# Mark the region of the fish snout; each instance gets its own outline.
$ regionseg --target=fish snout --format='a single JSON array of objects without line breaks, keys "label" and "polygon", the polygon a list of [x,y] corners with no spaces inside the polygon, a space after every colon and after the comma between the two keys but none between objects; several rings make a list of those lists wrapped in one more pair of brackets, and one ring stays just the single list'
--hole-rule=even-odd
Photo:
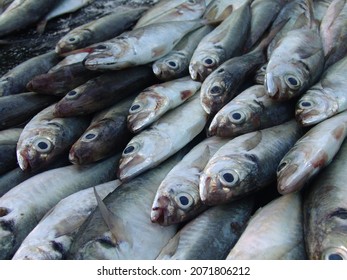
[{"label": "fish snout", "polygon": [[264,85],[266,89],[268,96],[274,99],[278,99],[280,94],[280,82],[279,78],[273,75],[274,74],[270,72],[265,74]]},{"label": "fish snout", "polygon": [[160,196],[154,204],[151,211],[151,220],[153,223],[157,223],[163,225],[167,223],[167,210],[170,203],[170,199],[165,196]]}]

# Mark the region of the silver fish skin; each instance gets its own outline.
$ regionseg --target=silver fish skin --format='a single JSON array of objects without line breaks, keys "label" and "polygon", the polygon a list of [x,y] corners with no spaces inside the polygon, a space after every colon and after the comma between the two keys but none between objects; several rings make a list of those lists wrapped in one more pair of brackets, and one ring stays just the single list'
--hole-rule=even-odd
[{"label": "silver fish skin", "polygon": [[35,169],[52,161],[57,156],[67,150],[83,133],[89,124],[89,120],[85,118],[58,118],[53,115],[53,111],[55,104],[53,104],[42,111],[32,118],[28,124],[24,128],[18,141],[16,151],[18,163],[22,170],[26,170]]},{"label": "silver fish skin", "polygon": [[250,218],[253,207],[253,197],[240,200],[227,204],[215,206],[210,208],[188,223],[174,236],[162,250],[157,259],[178,260],[224,260],[232,248],[239,238]]},{"label": "silver fish skin", "polygon": [[222,137],[235,137],[250,132],[274,126],[288,121],[294,118],[293,106],[293,102],[278,102],[270,98],[267,94],[263,85],[254,85],[239,94],[222,108],[213,118],[208,130],[208,134],[211,136],[215,135]]},{"label": "silver fish skin", "polygon": [[89,53],[90,52],[79,52],[71,54],[68,55],[58,63],[51,68],[47,73],[50,73],[57,72],[62,69],[64,69],[65,66],[70,65],[76,64],[78,63],[82,63],[84,59]]},{"label": "silver fish skin", "polygon": [[[79,228],[97,206],[97,202],[94,193],[93,188],[88,188],[74,193],[64,198],[59,202],[50,210],[46,214],[40,221],[37,226],[33,229],[23,241],[13,257],[12,260],[55,260],[64,259],[70,247]],[[94,186],[102,200],[110,193],[114,191],[121,183],[117,180],[112,181]]]},{"label": "silver fish skin", "polygon": [[14,0],[1,0],[0,3],[0,14],[4,12],[6,9]]},{"label": "silver fish skin", "polygon": [[71,248],[69,259],[115,259],[124,260],[128,259],[132,260],[139,259],[155,259],[161,250],[174,235],[177,231],[177,225],[173,225],[165,227],[150,222],[150,212],[149,210],[159,184],[173,167],[182,157],[177,155],[169,159],[153,169],[148,171],[142,175],[122,185],[104,199],[105,209],[101,212],[102,208],[98,207],[81,227]]},{"label": "silver fish skin", "polygon": [[315,28],[305,28],[289,31],[279,43],[272,53],[267,65],[264,85],[270,97],[277,100],[288,100],[301,95],[319,80],[324,68],[324,56],[322,44],[318,29],[314,27]]},{"label": "silver fish skin", "polygon": [[258,131],[249,133],[236,137],[223,146],[215,153],[206,166],[200,177],[199,189],[202,202],[208,205],[215,205],[237,199],[267,186],[276,180],[276,170],[279,163],[283,157],[290,149],[300,137],[302,134],[301,127],[293,120],[283,124]]},{"label": "silver fish skin", "polygon": [[77,191],[101,184],[115,179],[114,168],[119,158],[119,155],[101,162],[83,167],[69,166],[50,170],[39,174],[25,181],[13,188],[0,198],[0,259],[8,259],[12,257],[24,239],[37,224],[46,213],[62,199]]},{"label": "silver fish skin", "polygon": [[84,66],[91,70],[117,70],[149,63],[154,61],[168,54],[183,37],[190,32],[204,25],[203,20],[194,20],[190,21],[183,21],[172,23],[173,22],[155,23],[129,31],[123,33],[115,38],[98,44],[94,47],[92,52],[84,59]]},{"label": "silver fish skin", "polygon": [[189,66],[189,72],[192,79],[195,80],[204,81],[209,74],[225,61],[233,57],[241,54],[243,46],[247,38],[249,32],[251,21],[251,13],[250,4],[251,0],[247,0],[244,5],[232,13],[213,30],[202,39],[196,48],[191,59]]},{"label": "silver fish skin", "polygon": [[48,13],[52,6],[63,0],[44,1],[38,0],[14,0],[10,5],[0,16],[0,37],[1,37],[19,29],[22,29],[35,22],[43,16]]},{"label": "silver fish skin", "polygon": [[198,19],[202,16],[206,9],[206,5],[205,0],[193,0],[195,1],[187,0],[162,0],[149,9],[143,15],[132,29],[137,29],[144,26],[154,23],[168,22],[173,21],[181,21]]},{"label": "silver fish skin", "polygon": [[167,225],[184,222],[190,220],[198,215],[198,214],[207,209],[206,205],[202,204],[199,193],[199,178],[201,173],[210,159],[220,147],[227,143],[230,140],[217,137],[211,137],[204,140],[193,148],[167,175],[158,188],[157,192],[152,205],[151,216],[151,220],[162,225]]},{"label": "silver fish skin", "polygon": [[297,191],[304,187],[304,185],[326,166],[331,162],[338,151],[347,134],[347,112],[343,112],[320,123],[311,128],[303,137],[299,139],[283,158],[280,163],[277,170],[277,186],[279,193],[284,194]]},{"label": "silver fish skin", "polygon": [[212,26],[207,25],[187,34],[174,48],[174,49],[165,56],[159,59],[153,63],[152,68],[154,73],[158,79],[166,81],[171,80],[189,75],[189,64],[193,54],[197,46],[203,37],[204,37],[213,30]]},{"label": "silver fish skin", "polygon": [[49,69],[59,62],[60,58],[52,51],[45,54],[34,57],[18,65],[9,71],[4,75],[0,79],[0,97],[15,94],[26,92],[26,86],[29,81],[36,76],[42,74],[46,73]]},{"label": "silver fish skin", "polygon": [[45,108],[51,105],[57,101],[56,97],[50,96],[39,95],[38,93],[30,92],[23,93],[1,97],[0,100],[0,130],[23,124],[31,119],[34,115],[38,113]]},{"label": "silver fish skin", "polygon": [[309,259],[317,260],[321,259],[326,260],[347,260],[347,227],[346,223],[347,203],[346,199],[347,195],[347,189],[345,183],[347,179],[346,173],[347,153],[347,142],[344,141],[333,162],[319,174],[314,182],[310,186],[307,197],[305,197],[304,206],[304,229],[306,246]]},{"label": "silver fish skin", "polygon": [[153,124],[147,129],[134,136],[123,151],[122,157],[120,161],[117,173],[118,177],[121,181],[128,181],[146,170],[154,167],[178,151],[191,141],[196,136],[202,131],[207,121],[207,115],[199,104],[199,99],[195,94],[192,99],[168,113]]},{"label": "silver fish skin", "polygon": [[88,164],[110,156],[122,150],[131,139],[132,135],[127,128],[127,115],[134,98],[134,95],[96,114],[92,120],[90,125],[78,140],[71,146],[69,153],[69,160],[74,164],[82,165],[83,164]]},{"label": "silver fish skin", "polygon": [[314,11],[313,9],[314,14],[314,18],[318,21],[321,22],[326,13],[328,8],[332,2],[334,0],[315,0],[313,1],[313,5]]},{"label": "silver fish skin", "polygon": [[347,4],[346,0],[334,0],[328,8],[324,16],[320,25],[320,33],[322,40],[325,58],[325,69],[327,68],[346,56],[347,52]]},{"label": "silver fish skin", "polygon": [[23,130],[24,129],[18,128],[13,128],[9,129],[0,131],[0,174],[3,174],[10,170],[15,168],[17,166],[16,151],[16,146],[20,135]]},{"label": "silver fish skin", "polygon": [[189,76],[182,78],[151,86],[142,91],[134,100],[129,110],[127,121],[129,130],[134,133],[137,133],[150,125],[161,117],[167,112],[177,107],[185,102],[189,98],[198,92],[201,86],[200,82],[193,81]]},{"label": "silver fish skin", "polygon": [[347,69],[347,57],[337,62],[328,68],[323,74],[318,83],[311,87],[300,99],[297,103],[295,112],[297,121],[304,126],[310,126],[318,123],[328,118],[346,110],[347,110],[347,82],[345,76]]},{"label": "silver fish skin", "polygon": [[67,53],[77,49],[83,48],[93,44],[107,40],[117,36],[132,26],[134,23],[141,15],[147,8],[137,8],[135,9],[119,9],[112,13],[95,20],[87,23],[76,28],[72,30],[59,40],[57,44],[55,49],[56,53],[61,54]]},{"label": "silver fish skin", "polygon": [[303,226],[303,221],[302,198],[300,193],[293,193],[277,198],[258,210],[252,217],[237,243],[232,249],[226,259],[231,260],[302,260],[307,258],[304,245]]},{"label": "silver fish skin", "polygon": [[223,19],[224,19],[229,16],[232,12],[234,12],[245,4],[245,0],[213,0],[208,4],[205,12],[203,16],[203,18],[208,19],[206,20],[213,21]]}]

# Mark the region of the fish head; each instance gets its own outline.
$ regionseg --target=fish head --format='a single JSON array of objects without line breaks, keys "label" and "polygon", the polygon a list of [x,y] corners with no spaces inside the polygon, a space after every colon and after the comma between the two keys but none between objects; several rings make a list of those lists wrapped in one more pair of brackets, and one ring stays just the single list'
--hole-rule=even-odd
[{"label": "fish head", "polygon": [[339,106],[337,100],[335,100],[328,95],[323,93],[319,90],[310,90],[296,103],[295,115],[297,120],[301,125],[306,126],[310,126],[318,123],[334,115],[338,112]]},{"label": "fish head", "polygon": [[123,182],[128,181],[139,174],[159,164],[161,160],[166,158],[169,156],[172,149],[172,144],[170,138],[163,133],[159,131],[154,131],[154,129],[148,129],[135,136],[128,144],[123,151],[119,164],[117,174],[119,179]]},{"label": "fish head", "polygon": [[180,177],[176,178],[172,178],[170,181],[164,180],[160,185],[152,206],[151,215],[151,221],[164,225],[169,225],[183,222],[188,220],[197,214],[198,209],[203,207],[199,194],[197,183]]},{"label": "fish head", "polygon": [[254,169],[252,163],[238,155],[234,157],[219,157],[211,160],[206,167],[200,177],[199,189],[202,202],[208,205],[215,205],[228,202],[229,201],[240,196],[247,185],[251,184],[251,175]]},{"label": "fish head", "polygon": [[55,104],[53,114],[57,117],[64,117],[75,116],[77,111],[76,108],[80,107],[79,113],[83,113],[83,104],[87,103],[89,99],[91,103],[92,102],[92,98],[91,98],[86,94],[84,94],[86,89],[88,89],[87,83],[83,85],[78,87],[68,92],[60,101]]},{"label": "fish head", "polygon": [[266,71],[267,64],[265,64],[261,66],[256,72],[254,78],[255,83],[258,84],[263,85],[264,83]]},{"label": "fish head", "polygon": [[152,123],[156,120],[167,111],[170,105],[170,101],[168,97],[162,95],[157,92],[156,91],[154,86],[145,91],[137,97],[136,97],[129,110],[129,113],[127,118],[128,126],[131,132],[136,133],[140,131]]},{"label": "fish head", "polygon": [[177,52],[178,53],[173,53],[168,56],[163,58],[156,61],[152,66],[153,71],[157,78],[164,81],[179,77],[185,74],[188,63],[187,57],[183,54],[181,54]]},{"label": "fish head", "polygon": [[189,71],[190,75],[193,80],[197,80],[202,82],[219,66],[220,60],[217,55],[211,52],[209,53],[204,52],[200,52],[194,53],[189,65]]},{"label": "fish head", "polygon": [[79,32],[73,32],[69,33],[60,40],[57,44],[55,50],[58,54],[62,54],[67,53],[76,49],[79,49],[83,47],[83,42],[90,39],[92,36],[92,32],[88,29],[82,29],[84,30],[79,30]]},{"label": "fish head", "polygon": [[57,250],[55,250],[55,246],[57,246],[55,241],[52,241],[48,243],[47,242],[43,242],[40,244],[33,244],[22,246],[17,250],[13,258],[15,260],[47,260],[62,259],[63,257],[62,253]]}]

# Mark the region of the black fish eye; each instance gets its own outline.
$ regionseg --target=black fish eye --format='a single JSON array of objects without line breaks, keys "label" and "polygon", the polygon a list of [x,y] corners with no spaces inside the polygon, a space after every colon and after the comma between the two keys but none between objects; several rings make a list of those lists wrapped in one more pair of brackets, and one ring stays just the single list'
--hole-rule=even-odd
[{"label": "black fish eye", "polygon": [[71,37],[70,36],[69,41],[72,42],[76,41],[76,38],[75,37]]},{"label": "black fish eye", "polygon": [[193,204],[194,200],[192,196],[190,194],[186,193],[181,193],[176,196],[176,202],[177,202],[179,207],[183,209],[187,209]]},{"label": "black fish eye", "polygon": [[206,58],[204,61],[204,62],[206,65],[210,66],[215,63],[214,62],[211,58],[210,58]]},{"label": "black fish eye", "polygon": [[185,206],[189,204],[189,200],[185,195],[184,197],[183,195],[179,197],[180,203]]},{"label": "black fish eye", "polygon": [[39,152],[45,153],[50,151],[52,148],[52,143],[48,140],[44,138],[38,138],[34,143],[34,145],[35,149]]},{"label": "black fish eye", "polygon": [[48,148],[48,144],[45,142],[40,142],[36,145],[41,149],[44,150]]},{"label": "black fish eye", "polygon": [[95,49],[100,50],[108,49],[107,48],[107,46],[103,45],[99,45],[95,47]]},{"label": "black fish eye", "polygon": [[328,257],[329,260],[343,260],[343,258],[340,254],[334,253],[332,255],[331,253]]},{"label": "black fish eye", "polygon": [[295,86],[298,85],[298,82],[295,78],[291,77],[289,79],[288,77],[288,81],[291,85]]},{"label": "black fish eye", "polygon": [[85,135],[85,138],[89,140],[94,139],[96,136],[96,134],[92,133],[87,133],[89,134]]},{"label": "black fish eye", "polygon": [[135,105],[131,106],[130,111],[134,111],[138,110],[141,106],[138,104],[133,104]]},{"label": "black fish eye", "polygon": [[312,106],[311,102],[307,101],[302,101],[300,104],[301,107],[306,107],[304,108],[311,107]]},{"label": "black fish eye", "polygon": [[123,154],[127,154],[132,153],[135,149],[135,147],[131,145],[131,146],[126,147],[124,151],[123,150]]},{"label": "black fish eye", "polygon": [[283,169],[287,164],[287,162],[284,162],[280,163],[280,164],[277,169],[277,172],[280,172],[282,169],[283,171]]},{"label": "black fish eye", "polygon": [[219,86],[213,86],[210,91],[211,94],[213,95],[217,95],[222,93],[222,88]]},{"label": "black fish eye", "polygon": [[222,176],[225,181],[229,183],[231,183],[235,180],[234,176],[230,173],[224,173]]},{"label": "black fish eye", "polygon": [[222,69],[217,70],[217,73],[223,73],[225,71],[224,68],[220,68]]},{"label": "black fish eye", "polygon": [[66,95],[70,96],[74,96],[78,93],[77,92],[73,90],[74,91],[71,91]]},{"label": "black fish eye", "polygon": [[233,119],[238,120],[240,120],[242,117],[242,115],[238,112],[232,114]]},{"label": "black fish eye", "polygon": [[174,61],[170,61],[169,60],[168,65],[174,68],[178,67],[177,66],[177,65]]},{"label": "black fish eye", "polygon": [[300,82],[296,77],[289,75],[287,76],[286,76],[285,80],[289,87],[291,87],[296,88],[300,86]]}]

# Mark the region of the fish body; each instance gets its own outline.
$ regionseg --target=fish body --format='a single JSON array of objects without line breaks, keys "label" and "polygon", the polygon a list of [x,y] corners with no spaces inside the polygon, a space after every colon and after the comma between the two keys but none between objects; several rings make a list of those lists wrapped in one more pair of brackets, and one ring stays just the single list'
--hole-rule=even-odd
[{"label": "fish body", "polygon": [[210,159],[220,147],[227,143],[230,139],[224,139],[217,137],[211,137],[204,140],[193,148],[190,152],[186,154],[184,158],[169,172],[158,188],[157,192],[152,205],[151,216],[151,220],[162,225],[167,225],[184,222],[190,220],[198,215],[198,214],[207,209],[206,205],[202,204],[199,194],[199,178],[201,173]]},{"label": "fish body", "polygon": [[199,187],[201,200],[206,204],[214,205],[233,200],[265,187],[276,180],[276,170],[279,163],[283,157],[301,136],[301,129],[294,120],[280,125],[258,131],[245,134],[232,139],[215,153],[206,166],[201,175]]},{"label": "fish body", "polygon": [[17,166],[16,153],[16,146],[20,135],[23,129],[19,128],[11,128],[13,129],[9,129],[0,131],[0,174],[7,173],[5,172],[9,171]]},{"label": "fish body", "polygon": [[314,14],[314,18],[320,22],[321,22],[326,13],[328,8],[332,2],[334,0],[317,0],[313,1]]},{"label": "fish body", "polygon": [[194,95],[191,100],[168,113],[153,124],[147,129],[134,136],[123,151],[122,157],[119,164],[118,173],[118,178],[122,181],[127,181],[148,169],[154,167],[178,151],[191,141],[196,136],[202,131],[207,121],[207,116],[201,107],[198,98]]},{"label": "fish body", "polygon": [[18,141],[16,151],[18,163],[22,170],[35,169],[52,161],[57,156],[67,150],[83,133],[88,126],[89,122],[88,119],[82,118],[58,118],[53,115],[54,104],[43,110],[32,118],[28,124],[24,128]]},{"label": "fish body", "polygon": [[134,100],[130,108],[129,113],[127,118],[128,126],[131,132],[136,133],[144,129],[162,116],[168,111],[177,107],[183,103],[189,98],[199,91],[202,83],[194,81],[188,76],[182,78],[159,84],[152,85],[141,92]]},{"label": "fish body", "polygon": [[223,107],[214,117],[209,127],[208,135],[216,135],[222,137],[235,137],[239,135],[258,130],[274,126],[288,121],[294,117],[292,110],[292,102],[277,102],[268,96],[263,85],[255,85],[242,92]]},{"label": "fish body", "polygon": [[162,250],[157,259],[184,260],[224,260],[231,249],[237,241],[244,229],[250,217],[253,206],[253,202],[252,198],[242,199],[228,204],[215,206],[208,209],[193,220],[186,224],[168,243]]},{"label": "fish body", "polygon": [[233,12],[234,12],[245,4],[245,0],[213,0],[207,5],[206,10],[202,18],[206,18],[208,20],[213,21],[221,19],[225,19],[228,16]]},{"label": "fish body", "polygon": [[282,194],[298,191],[323,168],[329,164],[339,149],[347,134],[347,112],[343,112],[320,123],[311,128],[303,137],[299,139],[283,158],[280,163],[277,170],[277,185],[278,191]]},{"label": "fish body", "polygon": [[311,184],[304,202],[304,229],[307,252],[309,259],[320,260],[318,259],[329,260],[347,260],[347,228],[346,223],[347,203],[346,199],[347,195],[347,189],[345,183],[347,179],[346,173],[347,153],[347,143],[345,140],[339,151],[331,164],[323,170],[312,184]]},{"label": "fish body", "polygon": [[278,260],[282,259],[287,260],[301,260],[306,259],[305,247],[304,247],[303,224],[302,199],[300,193],[294,193],[288,195],[282,196],[272,201],[256,212],[252,217],[237,243],[232,249],[227,257],[227,260]]}]

